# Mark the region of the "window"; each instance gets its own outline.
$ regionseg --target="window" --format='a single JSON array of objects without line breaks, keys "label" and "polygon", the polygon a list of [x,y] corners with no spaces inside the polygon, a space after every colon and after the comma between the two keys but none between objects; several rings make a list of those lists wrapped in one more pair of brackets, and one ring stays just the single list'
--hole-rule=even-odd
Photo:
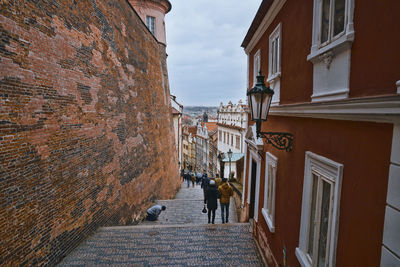
[{"label": "window", "polygon": [[236,136],[236,149],[240,149],[240,136]]},{"label": "window", "polygon": [[259,50],[255,53],[254,57],[253,68],[253,85],[257,84],[256,83],[256,77],[260,71],[261,58],[260,55],[260,50]]},{"label": "window", "polygon": [[231,135],[231,146],[233,146],[233,137],[234,137],[232,133]]},{"label": "window", "polygon": [[223,141],[222,140],[222,132],[223,131],[219,130],[219,140]]},{"label": "window", "polygon": [[274,94],[271,103],[273,105],[278,105],[280,100],[280,87],[281,65],[281,24],[278,25],[271,34],[269,38],[269,57],[268,55],[269,60],[268,75],[267,82],[270,82],[270,87],[274,90]]},{"label": "window", "polygon": [[280,75],[280,62],[281,54],[280,56],[281,46],[281,24],[279,24],[272,33],[269,38],[269,69],[268,73],[269,79],[272,79]]},{"label": "window", "polygon": [[354,4],[355,0],[314,0],[312,41],[311,52],[306,58],[313,63],[313,93],[311,96],[312,101],[328,101],[348,98],[350,89],[350,73],[351,51],[352,44],[355,35],[353,19],[354,15]]},{"label": "window", "polygon": [[226,132],[224,132],[224,143],[226,143]]},{"label": "window", "polygon": [[266,176],[264,192],[264,203],[262,213],[267,224],[271,233],[275,231],[274,223],[275,211],[275,196],[277,165],[277,158],[268,152],[266,152],[266,171],[265,169]]},{"label": "window", "polygon": [[343,166],[326,158],[322,157],[310,152],[306,153],[305,173],[303,189],[303,196],[301,220],[299,246],[296,250],[296,255],[302,266],[334,266],[337,242],[338,226],[338,215],[340,199],[340,194]]},{"label": "window", "polygon": [[322,0],[321,13],[321,19],[320,40],[320,44],[324,45],[330,42],[336,38],[344,32],[345,22],[345,8],[346,0]]},{"label": "window", "polygon": [[155,34],[155,17],[150,16],[146,16],[146,25],[147,27],[154,36]]}]

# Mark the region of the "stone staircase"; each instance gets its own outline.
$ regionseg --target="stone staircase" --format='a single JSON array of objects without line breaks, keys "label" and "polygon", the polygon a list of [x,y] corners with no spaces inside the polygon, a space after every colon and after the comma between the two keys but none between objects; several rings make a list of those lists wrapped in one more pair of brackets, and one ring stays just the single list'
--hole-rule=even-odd
[{"label": "stone staircase", "polygon": [[230,207],[230,223],[221,225],[220,207],[217,211],[215,225],[207,224],[207,215],[202,213],[203,203],[203,193],[199,186],[187,188],[184,183],[175,200],[158,200],[158,204],[167,206],[167,210],[162,212],[157,221],[153,222],[145,221],[137,226],[122,226],[101,228],[92,236],[84,242],[61,262],[58,266],[263,266],[262,262],[250,232],[249,223],[237,223],[235,208],[232,201]]}]

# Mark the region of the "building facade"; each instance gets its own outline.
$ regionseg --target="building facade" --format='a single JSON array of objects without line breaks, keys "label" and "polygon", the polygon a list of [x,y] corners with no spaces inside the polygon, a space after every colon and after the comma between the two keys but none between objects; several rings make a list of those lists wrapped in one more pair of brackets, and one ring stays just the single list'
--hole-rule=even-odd
[{"label": "building facade", "polygon": [[175,140],[176,154],[178,159],[178,163],[180,170],[183,166],[183,161],[182,157],[183,153],[182,152],[183,148],[182,143],[182,121],[183,105],[182,105],[178,102],[177,101],[175,96],[171,94],[171,110],[172,114],[174,131],[175,135]]},{"label": "building facade", "polygon": [[[244,166],[235,162],[242,158],[244,154],[246,144],[245,143],[245,133],[247,128],[248,122],[247,105],[243,104],[241,100],[237,104],[233,104],[230,102],[226,105],[220,104],[218,111],[217,121],[218,129],[218,154],[223,157],[218,162],[220,172],[222,176],[228,178],[232,177],[242,181],[243,168],[237,168]],[[234,153],[229,163],[228,155],[227,153],[230,149]]]},{"label": "building facade", "polygon": [[[215,177],[218,172],[218,149],[217,145],[218,141],[218,127],[216,122],[204,122],[203,120],[202,125],[203,127],[206,126],[208,133],[209,138],[208,141],[208,148],[209,146],[208,155],[208,175],[211,177]],[[207,119],[208,121],[208,116]]]},{"label": "building facade", "polygon": [[239,100],[238,104],[233,104],[230,102],[226,105],[220,104],[218,111],[218,119],[217,123],[218,127],[218,150],[223,153],[226,152],[230,149],[235,153],[244,153],[245,139],[244,137],[247,126],[248,119],[246,110],[247,106],[243,104],[241,100]]},{"label": "building facade", "polygon": [[130,0],[129,1],[136,11],[149,30],[155,37],[159,43],[166,45],[166,38],[165,23],[164,19],[166,14],[170,11],[172,6],[169,0]]},{"label": "building facade", "polygon": [[197,126],[196,139],[196,163],[195,168],[196,172],[207,172],[208,174],[209,168],[208,170],[209,149],[209,137],[207,127],[206,125],[202,126],[199,122]]},{"label": "building facade", "polygon": [[186,126],[185,124],[182,128],[182,155],[183,169],[186,171],[193,171],[196,164],[196,144],[195,133],[197,132],[197,128],[196,126],[193,132],[189,129],[194,127]]},{"label": "building facade", "polygon": [[[289,0],[263,0],[242,44],[248,57],[248,88],[253,88],[257,74],[261,71],[274,94],[268,120],[261,125],[262,131],[291,133],[294,137],[293,148],[290,152],[276,149],[263,138],[257,138],[255,126],[251,123],[246,132],[245,173],[242,221],[253,220],[253,233],[269,266],[400,266],[400,88],[400,53],[398,47],[400,37],[394,29],[400,29],[400,22],[396,17],[400,6],[400,2],[396,1],[312,0],[305,1]],[[377,16],[370,17],[371,7]]]}]

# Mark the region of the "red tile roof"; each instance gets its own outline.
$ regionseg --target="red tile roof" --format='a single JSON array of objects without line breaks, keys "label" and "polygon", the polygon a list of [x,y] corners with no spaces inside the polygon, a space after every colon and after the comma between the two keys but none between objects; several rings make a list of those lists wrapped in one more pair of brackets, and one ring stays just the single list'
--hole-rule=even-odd
[{"label": "red tile roof", "polygon": [[207,125],[207,128],[208,132],[212,132],[216,130],[217,128],[217,122],[202,122],[201,124],[203,128],[205,123],[206,127]]},{"label": "red tile roof", "polygon": [[193,134],[191,135],[197,134],[197,126],[189,126],[188,129],[189,133]]}]

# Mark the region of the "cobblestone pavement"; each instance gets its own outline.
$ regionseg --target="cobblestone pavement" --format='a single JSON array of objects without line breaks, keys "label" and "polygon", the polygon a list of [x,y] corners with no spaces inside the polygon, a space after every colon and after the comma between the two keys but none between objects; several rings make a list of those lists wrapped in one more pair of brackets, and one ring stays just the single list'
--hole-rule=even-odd
[{"label": "cobblestone pavement", "polygon": [[[161,200],[157,201],[157,204],[164,205],[168,208],[161,213],[157,221],[152,222],[148,221],[144,221],[143,224],[149,225],[180,224],[207,224],[208,220],[207,214],[201,213],[204,203],[203,196],[203,192],[200,185],[190,186],[188,189],[186,183],[183,183],[181,189],[174,200]],[[237,219],[236,210],[233,199],[231,198],[229,218],[229,223],[236,223]],[[215,223],[222,223],[221,212],[220,206],[218,201],[218,208],[216,211]]]},{"label": "cobblestone pavement", "polygon": [[59,266],[263,266],[258,254],[256,246],[251,236],[249,224],[236,223],[236,214],[233,213],[235,209],[232,201],[230,206],[231,214],[229,224],[220,224],[221,220],[218,212],[215,224],[207,224],[207,215],[200,212],[203,206],[203,193],[199,186],[187,188],[185,183],[174,200],[161,200],[157,202],[167,206],[167,210],[161,213],[158,222],[144,222],[138,226],[107,227],[101,228],[91,237],[84,242],[68,256],[63,261]]}]

